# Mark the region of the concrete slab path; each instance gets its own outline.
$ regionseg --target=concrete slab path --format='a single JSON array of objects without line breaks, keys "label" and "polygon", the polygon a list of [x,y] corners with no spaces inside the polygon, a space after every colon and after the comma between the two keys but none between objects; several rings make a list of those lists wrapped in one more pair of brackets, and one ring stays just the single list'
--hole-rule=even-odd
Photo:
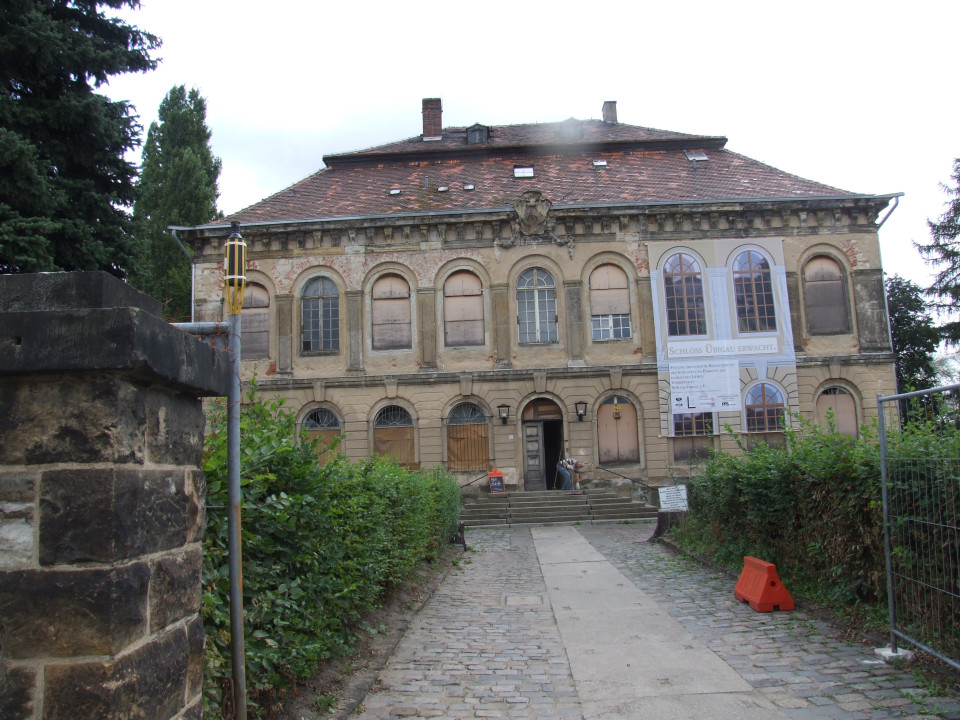
[{"label": "concrete slab path", "polygon": [[467,530],[468,551],[417,617],[354,717],[364,720],[400,718],[522,718],[602,720],[617,718],[784,720],[882,720],[888,718],[960,718],[960,705],[955,698],[933,698],[909,673],[877,661],[872,646],[845,642],[835,630],[805,612],[757,613],[734,599],[731,578],[680,558],[659,544],[646,542],[654,529],[651,523],[584,526],[541,526]]}]

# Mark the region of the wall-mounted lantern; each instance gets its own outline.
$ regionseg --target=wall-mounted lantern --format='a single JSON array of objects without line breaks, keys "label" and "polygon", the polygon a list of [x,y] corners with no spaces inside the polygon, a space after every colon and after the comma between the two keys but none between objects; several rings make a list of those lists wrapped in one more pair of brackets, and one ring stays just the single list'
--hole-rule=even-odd
[{"label": "wall-mounted lantern", "polygon": [[509,406],[505,404],[501,404],[497,406],[499,418],[503,424],[507,424],[509,417]]},{"label": "wall-mounted lantern", "polygon": [[583,401],[579,401],[575,403],[575,408],[578,419],[578,421],[582,422],[586,414],[587,408],[587,403]]}]

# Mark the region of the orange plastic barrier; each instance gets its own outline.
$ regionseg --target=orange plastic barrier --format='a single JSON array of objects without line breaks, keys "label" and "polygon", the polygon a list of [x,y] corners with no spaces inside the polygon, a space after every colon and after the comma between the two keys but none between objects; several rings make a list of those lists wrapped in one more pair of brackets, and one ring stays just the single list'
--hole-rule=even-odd
[{"label": "orange plastic barrier", "polygon": [[775,610],[792,610],[796,608],[791,596],[784,587],[777,575],[776,566],[772,564],[751,556],[744,556],[744,566],[734,590],[734,597],[741,602],[748,602],[751,608],[759,612],[769,612]]}]

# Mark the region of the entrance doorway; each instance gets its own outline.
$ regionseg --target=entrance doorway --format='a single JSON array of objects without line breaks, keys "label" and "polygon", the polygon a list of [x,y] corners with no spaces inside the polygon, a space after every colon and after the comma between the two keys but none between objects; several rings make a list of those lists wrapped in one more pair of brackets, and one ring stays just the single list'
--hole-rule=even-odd
[{"label": "entrance doorway", "polygon": [[522,415],[522,425],[524,448],[524,470],[523,487],[525,491],[531,491],[559,489],[562,485],[562,479],[558,477],[556,467],[564,452],[562,411],[558,405],[551,400],[541,398],[533,401],[524,408]]}]

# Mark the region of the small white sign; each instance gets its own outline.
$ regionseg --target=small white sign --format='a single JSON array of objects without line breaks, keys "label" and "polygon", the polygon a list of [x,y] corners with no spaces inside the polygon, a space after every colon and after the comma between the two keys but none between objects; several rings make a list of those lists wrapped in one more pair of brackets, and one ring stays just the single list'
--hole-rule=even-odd
[{"label": "small white sign", "polygon": [[660,509],[663,511],[688,511],[687,490],[686,485],[676,485],[659,488]]},{"label": "small white sign", "polygon": [[675,361],[669,363],[672,414],[726,411],[739,411],[741,407],[739,371],[737,359],[723,359]]}]

